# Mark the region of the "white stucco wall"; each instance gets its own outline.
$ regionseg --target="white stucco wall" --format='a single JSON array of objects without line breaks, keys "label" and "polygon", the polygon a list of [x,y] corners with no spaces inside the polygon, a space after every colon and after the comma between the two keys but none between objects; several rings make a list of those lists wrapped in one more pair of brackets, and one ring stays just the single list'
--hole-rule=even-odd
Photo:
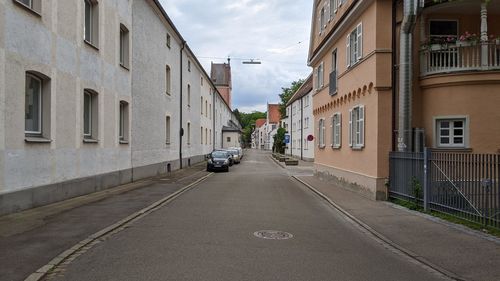
[{"label": "white stucco wall", "polygon": [[[288,115],[285,121],[288,126],[288,133],[290,136],[290,142],[287,147],[285,154],[293,156],[300,159],[300,157],[307,160],[311,160],[314,159],[314,141],[307,141],[307,135],[314,135],[314,126],[312,104],[312,91],[303,97],[296,100],[287,106]],[[309,98],[309,103],[305,102]],[[300,130],[303,129],[303,132]],[[302,122],[302,128],[301,127]]]},{"label": "white stucco wall", "polygon": [[[72,179],[130,168],[130,145],[119,145],[118,136],[118,109],[120,100],[130,101],[131,72],[119,66],[119,30],[120,22],[130,27],[132,22],[131,9],[131,1],[99,1],[99,49],[90,46],[83,41],[84,1],[74,0],[60,1],[48,0],[43,3],[41,16],[36,15],[12,1],[1,1],[0,14],[0,113],[0,193],[2,193],[59,182]],[[24,105],[25,79],[27,71],[36,71],[50,78],[50,109],[50,129],[45,129],[43,134],[49,137],[52,143],[25,143],[24,122]],[[83,144],[83,112],[83,88],[90,88],[98,92],[99,108],[98,144]]]}]

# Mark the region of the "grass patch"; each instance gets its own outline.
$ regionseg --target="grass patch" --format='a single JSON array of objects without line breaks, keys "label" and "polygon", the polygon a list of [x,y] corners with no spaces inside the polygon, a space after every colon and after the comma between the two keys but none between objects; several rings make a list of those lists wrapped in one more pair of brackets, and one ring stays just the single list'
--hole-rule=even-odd
[{"label": "grass patch", "polygon": [[452,223],[459,224],[470,228],[476,230],[495,236],[500,239],[500,229],[494,228],[490,226],[485,226],[479,223],[474,222],[467,220],[451,215],[435,211],[425,212],[423,207],[419,205],[414,202],[403,200],[395,198],[390,198],[390,202],[394,203],[401,206],[409,209],[437,217]]}]

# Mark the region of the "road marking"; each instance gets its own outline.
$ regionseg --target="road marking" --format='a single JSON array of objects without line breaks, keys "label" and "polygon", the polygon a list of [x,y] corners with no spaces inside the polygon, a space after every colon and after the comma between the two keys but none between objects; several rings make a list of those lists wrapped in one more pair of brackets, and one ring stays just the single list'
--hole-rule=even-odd
[{"label": "road marking", "polygon": [[41,280],[50,272],[58,266],[71,258],[72,255],[83,249],[85,251],[89,250],[93,246],[95,242],[110,233],[116,233],[126,228],[128,224],[134,222],[155,211],[174,200],[184,193],[202,182],[212,175],[213,173],[208,174],[170,195],[165,197],[121,220],[116,223],[105,228],[91,235],[87,238],[79,242],[69,249],[63,252],[53,259],[47,264],[43,266],[26,278],[25,281],[37,281]]},{"label": "road marking", "polygon": [[373,237],[388,249],[397,254],[399,254],[408,258],[412,261],[429,271],[434,273],[449,280],[464,281],[464,279],[445,269],[432,263],[424,258],[399,245],[392,241],[363,222],[355,217],[336,203],[334,202],[324,194],[306,182],[295,176],[291,177],[301,183],[326,201],[338,211],[350,222],[361,229],[365,233]]}]

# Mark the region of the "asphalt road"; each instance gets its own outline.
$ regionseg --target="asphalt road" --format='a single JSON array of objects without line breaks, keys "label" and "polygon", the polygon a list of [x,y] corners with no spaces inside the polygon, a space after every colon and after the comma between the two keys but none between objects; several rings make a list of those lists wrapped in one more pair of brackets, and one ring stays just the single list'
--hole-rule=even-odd
[{"label": "asphalt road", "polygon": [[[229,173],[217,173],[167,205],[133,223],[82,253],[66,264],[59,267],[49,279],[58,280],[277,280],[441,280],[439,276],[406,257],[392,250],[363,231],[292,178],[263,152],[248,151],[241,164],[232,167]],[[261,230],[274,230],[287,232],[293,235],[291,239],[275,240],[258,238],[253,233]]]}]

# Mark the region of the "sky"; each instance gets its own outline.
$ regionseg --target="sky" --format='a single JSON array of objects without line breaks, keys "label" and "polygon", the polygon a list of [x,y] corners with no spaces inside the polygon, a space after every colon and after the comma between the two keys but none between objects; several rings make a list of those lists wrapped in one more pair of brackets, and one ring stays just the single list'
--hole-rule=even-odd
[{"label": "sky", "polygon": [[[292,81],[307,78],[311,71],[307,64],[307,57],[309,45],[311,14],[313,1],[306,0],[160,0],[165,10],[176,26],[205,69],[209,74],[211,62],[218,63],[227,62],[227,57],[231,57],[232,79],[233,86],[232,97],[232,109],[238,108],[240,112],[266,111],[266,103],[278,103],[282,87],[289,87]],[[262,61],[260,65],[242,64],[242,60],[255,59]]]}]

